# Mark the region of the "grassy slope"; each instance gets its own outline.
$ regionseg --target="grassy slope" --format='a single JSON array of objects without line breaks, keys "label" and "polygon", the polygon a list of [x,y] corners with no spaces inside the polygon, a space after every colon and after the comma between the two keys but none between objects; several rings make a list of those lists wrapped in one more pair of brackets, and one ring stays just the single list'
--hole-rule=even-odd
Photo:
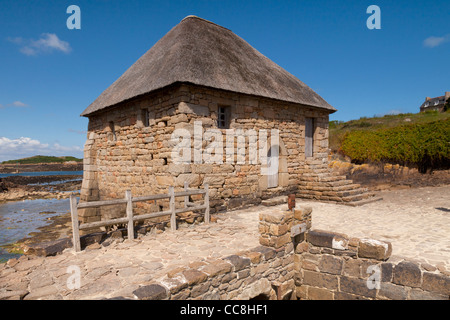
[{"label": "grassy slope", "polygon": [[62,163],[68,161],[75,161],[80,162],[83,160],[70,156],[61,157],[47,156],[42,156],[38,155],[32,157],[14,160],[3,161],[2,164],[28,164],[49,163]]},{"label": "grassy slope", "polygon": [[429,111],[424,113],[391,115],[387,115],[382,117],[366,118],[361,118],[358,120],[353,120],[346,122],[331,121],[329,127],[329,145],[332,152],[337,153],[340,149],[343,137],[348,132],[357,130],[362,131],[371,131],[382,128],[391,128],[408,124],[423,124],[435,121],[449,119],[450,117],[450,112],[441,113],[432,111]]}]

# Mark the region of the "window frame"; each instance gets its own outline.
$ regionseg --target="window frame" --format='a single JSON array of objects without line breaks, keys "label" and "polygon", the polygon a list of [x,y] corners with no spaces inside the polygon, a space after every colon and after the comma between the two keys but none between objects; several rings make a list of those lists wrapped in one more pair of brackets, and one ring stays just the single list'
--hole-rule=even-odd
[{"label": "window frame", "polygon": [[142,109],[141,110],[141,117],[142,125],[145,127],[149,127],[150,125],[150,121],[149,110],[146,108]]},{"label": "window frame", "polygon": [[228,129],[230,128],[231,110],[231,106],[223,105],[218,105],[217,120],[217,127],[220,129]]}]

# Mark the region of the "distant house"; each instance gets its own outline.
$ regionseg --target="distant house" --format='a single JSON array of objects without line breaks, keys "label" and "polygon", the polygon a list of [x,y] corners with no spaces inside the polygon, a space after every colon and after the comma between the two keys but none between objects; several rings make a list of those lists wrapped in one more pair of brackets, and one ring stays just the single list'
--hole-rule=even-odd
[{"label": "distant house", "polygon": [[432,111],[436,111],[443,112],[444,110],[444,106],[446,102],[450,97],[450,92],[445,92],[445,95],[437,97],[432,98],[428,97],[426,97],[425,101],[420,107],[420,112],[423,112],[431,110]]}]

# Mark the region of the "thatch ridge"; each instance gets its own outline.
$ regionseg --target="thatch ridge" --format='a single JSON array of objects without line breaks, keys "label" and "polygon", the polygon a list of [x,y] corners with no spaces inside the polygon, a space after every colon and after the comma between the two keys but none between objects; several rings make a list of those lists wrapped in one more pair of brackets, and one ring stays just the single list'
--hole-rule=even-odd
[{"label": "thatch ridge", "polygon": [[206,20],[193,16],[188,16],[173,28],[139,59],[118,79],[99,96],[81,115],[88,116],[93,113],[133,98],[168,86],[177,82],[184,82],[214,88],[311,106],[327,110],[331,113],[337,111],[304,83],[260,53],[241,38],[228,29]]}]

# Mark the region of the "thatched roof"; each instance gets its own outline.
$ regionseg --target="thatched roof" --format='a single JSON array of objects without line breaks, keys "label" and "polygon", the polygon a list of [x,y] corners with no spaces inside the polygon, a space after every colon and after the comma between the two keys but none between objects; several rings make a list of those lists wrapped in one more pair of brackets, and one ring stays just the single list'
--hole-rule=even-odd
[{"label": "thatched roof", "polygon": [[88,116],[93,113],[137,96],[142,95],[178,82],[193,84],[290,102],[326,109],[330,112],[337,111],[305,84],[260,53],[245,41],[230,30],[208,21],[194,16],[188,16],[173,28],[139,59],[117,80],[98,97],[81,115]]}]

